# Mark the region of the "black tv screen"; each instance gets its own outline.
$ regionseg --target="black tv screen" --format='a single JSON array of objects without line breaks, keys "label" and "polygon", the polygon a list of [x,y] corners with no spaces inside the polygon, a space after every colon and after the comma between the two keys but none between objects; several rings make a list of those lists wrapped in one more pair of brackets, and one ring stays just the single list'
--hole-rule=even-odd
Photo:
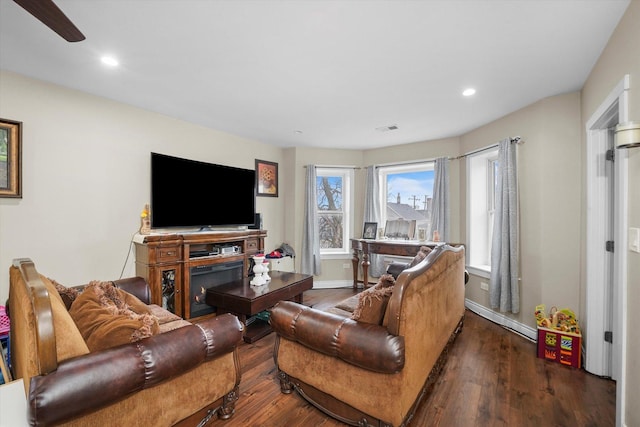
[{"label": "black tv screen", "polygon": [[186,159],[151,152],[151,191],[150,208],[152,228],[236,226],[250,225],[254,223],[256,194],[255,187],[255,170],[245,169]]}]

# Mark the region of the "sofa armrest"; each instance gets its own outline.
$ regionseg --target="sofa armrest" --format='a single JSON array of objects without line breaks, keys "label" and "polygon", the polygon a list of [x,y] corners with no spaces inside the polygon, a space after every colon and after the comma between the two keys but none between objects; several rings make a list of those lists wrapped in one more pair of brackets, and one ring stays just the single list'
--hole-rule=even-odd
[{"label": "sofa armrest", "polygon": [[[145,304],[149,305],[151,302],[151,293],[149,285],[144,278],[137,276],[135,277],[131,277],[110,281],[114,286],[136,297]],[[73,286],[78,292],[83,292],[88,285],[88,284]],[[70,306],[72,301],[65,301],[67,308]]]},{"label": "sofa armrest", "polygon": [[378,325],[359,322],[330,313],[318,310],[290,301],[281,301],[270,310],[270,323],[272,328],[280,337],[294,341],[321,353],[338,358],[344,361],[362,368],[381,373],[397,373],[403,369],[405,358],[404,337],[389,334],[385,327]]},{"label": "sofa armrest", "polygon": [[47,375],[32,377],[30,386],[29,399],[31,421],[32,425],[46,425],[60,422],[98,409],[120,400],[130,394],[166,381],[194,368],[206,361],[234,351],[237,345],[241,340],[244,327],[237,317],[231,314],[224,314],[191,326],[184,327],[132,343],[70,359],[60,362],[57,370]]},{"label": "sofa armrest", "polygon": [[151,303],[150,287],[143,277],[130,277],[125,279],[114,280],[113,283],[116,287],[121,289],[135,296],[147,305]]}]

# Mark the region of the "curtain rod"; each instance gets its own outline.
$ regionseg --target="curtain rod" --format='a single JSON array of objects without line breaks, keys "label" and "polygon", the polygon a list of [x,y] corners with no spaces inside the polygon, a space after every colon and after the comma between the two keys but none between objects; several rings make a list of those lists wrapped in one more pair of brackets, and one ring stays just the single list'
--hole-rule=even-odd
[{"label": "curtain rod", "polygon": [[[402,162],[395,162],[382,164],[378,164],[374,165],[376,168],[380,167],[402,165],[418,164],[421,163],[434,162],[438,159],[433,158],[431,159],[413,160]],[[498,147],[500,145],[497,143],[486,147],[475,150],[456,157],[448,157],[448,160],[456,160],[491,149]],[[317,168],[335,168],[342,169],[346,168],[359,169],[364,169],[367,167],[359,167],[351,165],[342,166],[334,165],[313,165]],[[520,136],[510,137],[512,143],[520,144],[524,144],[524,142]],[[302,167],[307,168],[307,164]]]},{"label": "curtain rod", "polygon": [[412,160],[401,162],[395,162],[380,164],[372,165],[377,168],[381,167],[392,166],[401,166],[414,164],[418,164],[431,162],[435,162],[436,158],[431,158],[433,159],[428,159]]},{"label": "curtain rod", "polygon": [[[316,168],[320,168],[329,169],[333,168],[340,169],[345,169],[349,168],[354,169],[361,169],[363,168],[351,165],[339,166],[341,165],[312,165]],[[308,165],[303,165],[304,168],[307,168]]]},{"label": "curtain rod", "polygon": [[[485,151],[491,149],[498,147],[500,145],[497,143],[486,147],[471,151],[459,156],[455,157],[450,157],[449,160],[456,160]],[[516,136],[511,138],[511,143],[522,144],[524,143],[520,136]]]}]

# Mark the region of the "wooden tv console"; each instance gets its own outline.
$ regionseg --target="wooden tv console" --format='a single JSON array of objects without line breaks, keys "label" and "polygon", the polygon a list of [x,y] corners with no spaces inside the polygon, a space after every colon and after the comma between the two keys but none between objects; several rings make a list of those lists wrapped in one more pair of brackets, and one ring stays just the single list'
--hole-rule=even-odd
[{"label": "wooden tv console", "polygon": [[267,235],[266,230],[241,230],[237,231],[202,232],[166,234],[154,233],[147,235],[137,234],[134,238],[136,274],[146,279],[151,289],[151,302],[165,308],[186,319],[190,319],[191,307],[190,292],[191,268],[226,263],[232,261],[243,261],[243,278],[248,276],[251,255],[264,252],[264,240]]}]

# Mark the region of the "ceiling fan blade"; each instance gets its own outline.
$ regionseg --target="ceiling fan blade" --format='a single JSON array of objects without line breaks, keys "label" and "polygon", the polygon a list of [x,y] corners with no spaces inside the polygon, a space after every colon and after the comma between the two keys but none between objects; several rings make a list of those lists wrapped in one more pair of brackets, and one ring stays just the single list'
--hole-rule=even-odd
[{"label": "ceiling fan blade", "polygon": [[82,41],[86,38],[79,30],[55,4],[52,0],[13,0],[19,5],[47,26],[66,40],[72,42]]}]

